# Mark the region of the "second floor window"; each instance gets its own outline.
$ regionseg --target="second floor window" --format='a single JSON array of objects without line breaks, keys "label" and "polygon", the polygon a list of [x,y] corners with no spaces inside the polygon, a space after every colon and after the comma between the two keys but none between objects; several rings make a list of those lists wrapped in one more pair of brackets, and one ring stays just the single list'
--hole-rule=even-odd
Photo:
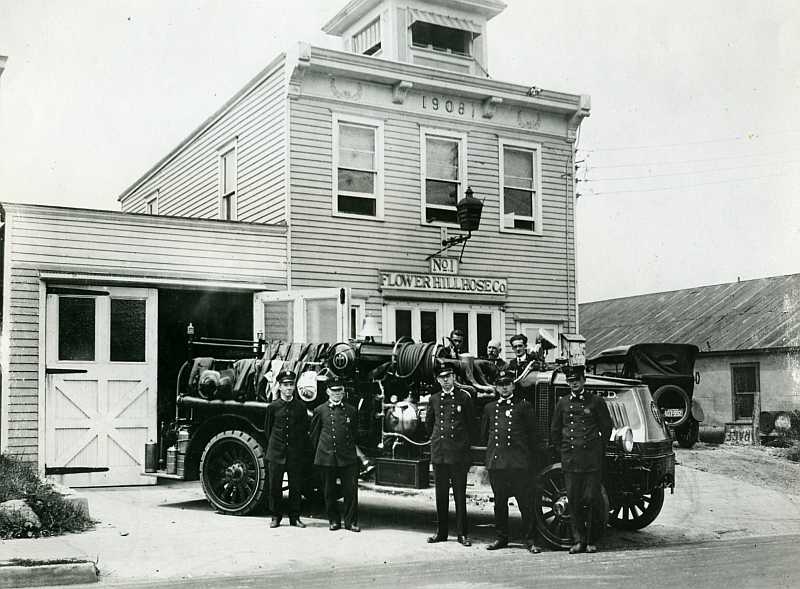
[{"label": "second floor window", "polygon": [[334,117],[334,171],[335,177],[334,214],[353,215],[382,218],[382,123],[375,121],[370,121],[354,118],[344,118]]},{"label": "second floor window", "polygon": [[219,153],[219,218],[225,220],[236,220],[237,174],[237,152],[235,142],[222,148]]},{"label": "second floor window", "polygon": [[146,214],[153,215],[158,215],[158,200],[159,192],[160,191],[156,190],[148,196],[145,202],[145,210]]},{"label": "second floor window", "polygon": [[501,142],[501,229],[506,230],[515,230],[529,232],[538,232],[541,228],[541,206],[539,192],[539,149],[537,145],[527,145],[505,144]]},{"label": "second floor window", "polygon": [[423,220],[427,223],[457,223],[456,212],[456,204],[462,196],[464,183],[464,146],[466,141],[463,135],[432,131],[422,131],[423,158],[424,203]]}]

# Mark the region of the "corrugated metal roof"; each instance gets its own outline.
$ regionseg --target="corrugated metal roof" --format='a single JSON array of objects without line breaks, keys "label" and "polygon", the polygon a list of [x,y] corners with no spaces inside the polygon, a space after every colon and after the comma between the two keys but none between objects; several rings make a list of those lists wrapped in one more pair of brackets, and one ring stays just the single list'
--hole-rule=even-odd
[{"label": "corrugated metal roof", "polygon": [[788,275],[587,303],[580,305],[580,331],[587,341],[587,356],[610,347],[641,342],[693,343],[703,352],[736,351],[800,346],[800,274]]}]

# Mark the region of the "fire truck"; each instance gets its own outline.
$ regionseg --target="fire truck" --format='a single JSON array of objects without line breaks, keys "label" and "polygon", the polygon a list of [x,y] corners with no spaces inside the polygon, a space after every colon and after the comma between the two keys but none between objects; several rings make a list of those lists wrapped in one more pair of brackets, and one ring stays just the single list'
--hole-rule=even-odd
[{"label": "fire truck", "polygon": [[[274,377],[281,368],[293,369],[299,376],[297,394],[309,411],[327,400],[326,384],[333,376],[346,382],[346,400],[358,410],[358,446],[374,467],[375,484],[422,488],[429,485],[429,441],[423,422],[429,397],[435,390],[434,363],[440,361],[452,364],[459,382],[475,399],[477,417],[493,396],[494,363],[471,357],[437,360],[440,344],[402,338],[393,344],[351,340],[337,343],[295,343],[258,339],[254,341],[199,338],[188,330],[187,360],[179,371],[175,389],[175,416],[161,428],[158,450],[154,444],[148,448],[151,476],[200,481],[210,505],[223,514],[247,515],[265,500],[266,471],[264,425],[265,408],[276,396]],[[635,530],[649,525],[660,514],[666,489],[674,490],[674,455],[670,434],[646,384],[632,379],[587,375],[586,389],[606,399],[614,426],[605,454],[604,481],[611,526]],[[564,549],[572,544],[569,523],[570,512],[561,467],[549,442],[549,425],[558,397],[569,392],[562,366],[582,361],[568,336],[562,336],[562,361],[554,364],[531,365],[515,382],[516,394],[532,403],[536,416],[535,514],[539,533],[550,546]],[[485,448],[476,436],[472,463],[482,466]]]}]

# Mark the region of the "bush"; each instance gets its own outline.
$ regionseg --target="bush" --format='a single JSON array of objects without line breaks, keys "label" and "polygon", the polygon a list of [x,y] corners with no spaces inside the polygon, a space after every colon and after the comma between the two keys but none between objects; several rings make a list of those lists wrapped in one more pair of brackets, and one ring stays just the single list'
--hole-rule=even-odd
[{"label": "bush", "polygon": [[61,494],[55,491],[50,484],[41,480],[33,467],[29,464],[5,455],[0,454],[0,503],[15,499],[23,499],[39,518],[41,523],[41,528],[37,530],[25,526],[17,519],[0,517],[0,538],[12,538],[46,536],[87,530],[94,523],[80,508],[65,500]]}]

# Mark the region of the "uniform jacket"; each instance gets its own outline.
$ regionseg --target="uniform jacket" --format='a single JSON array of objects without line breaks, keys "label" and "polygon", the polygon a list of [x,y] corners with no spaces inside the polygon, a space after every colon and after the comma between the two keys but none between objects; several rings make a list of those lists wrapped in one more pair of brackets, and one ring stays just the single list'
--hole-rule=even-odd
[{"label": "uniform jacket", "polygon": [[487,469],[528,469],[532,466],[535,446],[535,420],[533,408],[526,400],[520,400],[513,402],[507,402],[499,399],[485,406],[482,418],[482,439],[486,441],[486,454],[485,465]]},{"label": "uniform jacket", "polygon": [[267,406],[265,421],[265,435],[267,442],[266,460],[281,464],[302,459],[308,448],[309,418],[304,404],[296,397],[288,402],[278,399]]},{"label": "uniform jacket", "polygon": [[333,407],[328,403],[321,404],[314,410],[311,422],[311,438],[312,446],[315,450],[314,464],[320,466],[346,466],[356,462],[357,417],[356,410],[351,406],[343,402],[339,406]]},{"label": "uniform jacket", "polygon": [[474,412],[472,400],[468,393],[456,385],[450,395],[444,395],[442,391],[432,394],[426,416],[426,427],[431,437],[431,464],[471,464],[470,454],[471,434]]},{"label": "uniform jacket", "polygon": [[563,396],[557,403],[551,424],[550,436],[553,446],[560,451],[562,468],[566,472],[594,472],[602,469],[606,445],[612,431],[612,422],[604,398],[585,392],[581,400],[569,394]]}]

